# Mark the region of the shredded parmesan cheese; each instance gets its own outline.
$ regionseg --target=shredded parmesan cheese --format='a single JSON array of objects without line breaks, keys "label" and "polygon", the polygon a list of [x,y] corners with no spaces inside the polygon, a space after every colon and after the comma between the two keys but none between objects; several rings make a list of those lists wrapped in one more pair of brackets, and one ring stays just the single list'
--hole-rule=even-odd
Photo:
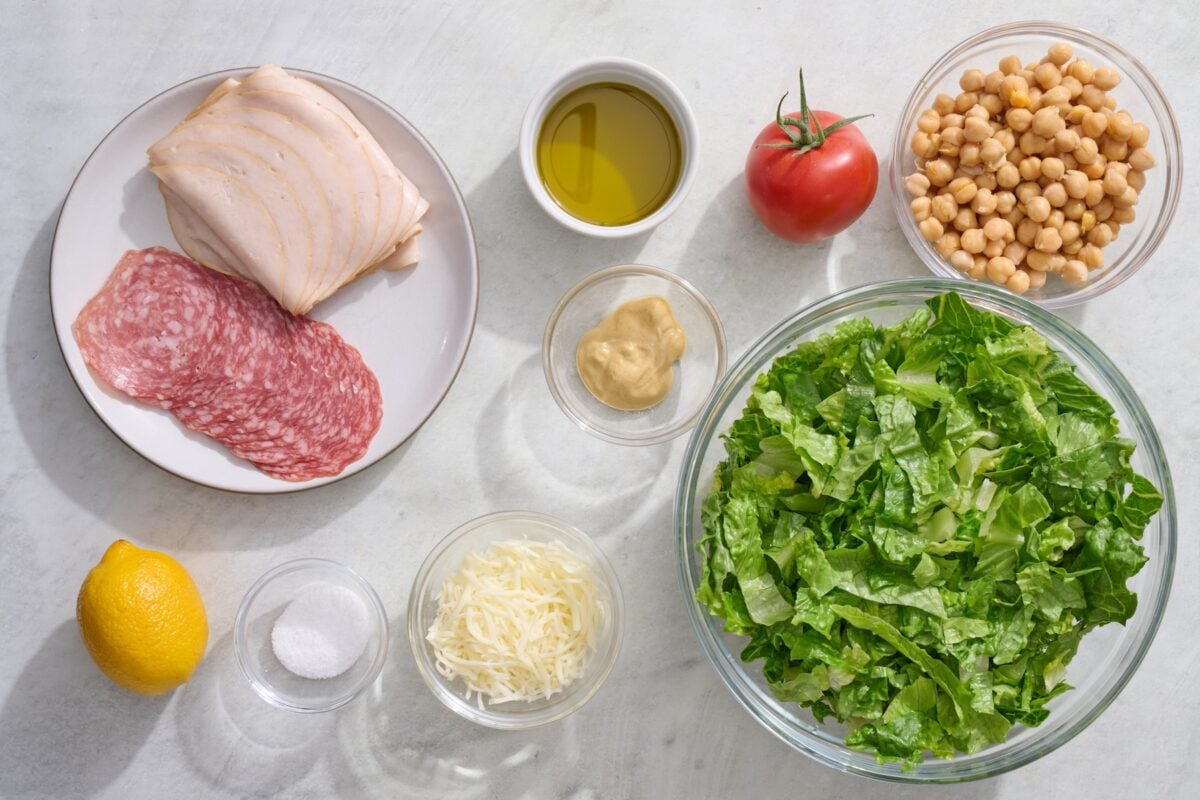
[{"label": "shredded parmesan cheese", "polygon": [[463,679],[468,700],[474,695],[481,709],[485,698],[491,703],[547,698],[563,690],[580,676],[609,612],[591,567],[560,543],[516,540],[493,543],[485,552],[468,554],[458,572],[449,577],[440,589],[437,615],[426,636],[434,649],[437,671],[448,680]]}]

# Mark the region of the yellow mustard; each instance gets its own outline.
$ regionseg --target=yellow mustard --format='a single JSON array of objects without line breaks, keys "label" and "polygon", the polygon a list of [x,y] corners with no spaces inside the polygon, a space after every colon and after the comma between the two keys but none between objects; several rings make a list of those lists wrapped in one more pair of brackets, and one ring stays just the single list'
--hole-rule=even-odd
[{"label": "yellow mustard", "polygon": [[600,402],[619,410],[640,410],[652,407],[661,401],[670,390],[674,380],[673,365],[685,352],[686,336],[667,301],[658,295],[627,301],[582,337],[576,351],[576,366],[584,385]]}]

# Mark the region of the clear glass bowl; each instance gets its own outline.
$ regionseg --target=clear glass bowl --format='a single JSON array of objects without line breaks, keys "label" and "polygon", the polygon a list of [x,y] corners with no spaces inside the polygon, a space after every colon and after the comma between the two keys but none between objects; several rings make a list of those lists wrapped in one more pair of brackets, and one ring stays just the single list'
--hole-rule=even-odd
[{"label": "clear glass bowl", "polygon": [[[583,429],[604,440],[623,445],[650,445],[670,440],[693,427],[726,367],[726,340],[723,326],[712,304],[690,283],[667,270],[645,265],[624,265],[604,268],[587,276],[566,293],[548,319],[543,341],[543,367],[550,392],[564,413]],[[639,411],[621,411],[605,405],[592,395],[580,379],[576,366],[576,350],[581,337],[624,302],[657,294],[668,301],[687,338],[686,350],[674,367],[674,382],[667,396],[654,407]]]},{"label": "clear glass bowl", "polygon": [[[305,558],[286,562],[268,571],[253,584],[240,605],[234,624],[234,647],[238,663],[251,686],[264,700],[283,709],[305,713],[326,712],[346,705],[378,678],[388,650],[388,621],[382,601],[368,582],[354,570],[337,562],[316,558]],[[352,591],[362,600],[368,611],[370,634],[364,651],[348,670],[335,677],[317,680],[300,677],[287,670],[275,656],[270,637],[276,620],[288,605],[310,585],[322,583],[332,584]]]},{"label": "clear glass bowl", "polygon": [[[442,703],[461,716],[482,726],[507,730],[527,729],[561,719],[582,707],[600,688],[616,661],[623,632],[623,602],[617,577],[608,560],[591,538],[575,527],[549,516],[527,511],[509,511],[490,514],[466,523],[446,536],[425,559],[414,581],[407,612],[408,637],[418,669],[425,683]],[[449,681],[437,671],[434,649],[425,637],[437,615],[439,594],[444,581],[458,570],[467,554],[484,550],[493,543],[523,538],[541,542],[557,542],[565,546],[592,568],[608,612],[593,651],[580,676],[562,691],[549,697],[526,702],[513,701],[479,706],[473,696],[469,701],[465,696],[465,684],[460,680]]]},{"label": "clear glass bowl", "polygon": [[1042,289],[1031,290],[1024,296],[1052,309],[1081,303],[1119,285],[1141,268],[1158,248],[1176,212],[1182,188],[1182,145],[1178,124],[1161,87],[1139,61],[1113,41],[1076,27],[1048,21],[1023,21],[990,28],[958,44],[936,62],[917,83],[901,113],[893,139],[888,176],[891,197],[900,228],[914,251],[935,275],[970,280],[952,267],[920,234],[909,207],[911,196],[904,190],[904,178],[916,170],[919,162],[908,147],[920,113],[931,106],[938,93],[959,94],[958,79],[966,69],[994,70],[1002,57],[1015,53],[1023,62],[1042,58],[1052,44],[1064,41],[1095,67],[1107,66],[1117,69],[1123,80],[1112,92],[1120,107],[1150,128],[1149,148],[1158,162],[1147,174],[1146,184],[1135,207],[1136,221],[1122,226],[1119,237],[1103,249],[1106,266],[1091,273],[1087,282],[1073,286],[1051,274]]},{"label": "clear glass bowl", "polygon": [[[708,658],[731,693],[763,726],[797,750],[842,771],[898,782],[949,783],[991,776],[1019,767],[1053,751],[1084,729],[1115,699],[1141,662],[1156,632],[1169,595],[1176,552],[1176,513],[1171,477],[1159,437],[1136,393],[1114,364],[1086,337],[1052,313],[995,286],[933,278],[901,280],[856,288],[833,296],[800,311],[765,333],[731,369],[689,440],[679,478],[675,521],[680,577],[693,627]],[[710,487],[715,465],[726,456],[720,437],[742,412],[756,376],[770,367],[773,360],[849,319],[866,316],[878,324],[891,324],[908,316],[930,297],[953,289],[976,306],[1033,327],[1078,370],[1078,375],[1114,405],[1123,435],[1138,442],[1131,464],[1159,488],[1166,502],[1147,528],[1142,543],[1150,560],[1128,584],[1138,595],[1138,610],[1126,626],[1107,625],[1086,635],[1066,675],[1075,689],[1051,701],[1049,718],[1038,728],[1013,727],[1007,741],[977,753],[944,760],[930,758],[907,773],[897,764],[878,765],[872,754],[848,749],[842,742],[845,731],[832,724],[821,725],[801,706],[775,700],[761,674],[762,661],[745,664],[738,657],[747,639],[723,632],[722,624],[694,599],[701,572],[701,558],[696,545],[703,535],[699,508]]]}]

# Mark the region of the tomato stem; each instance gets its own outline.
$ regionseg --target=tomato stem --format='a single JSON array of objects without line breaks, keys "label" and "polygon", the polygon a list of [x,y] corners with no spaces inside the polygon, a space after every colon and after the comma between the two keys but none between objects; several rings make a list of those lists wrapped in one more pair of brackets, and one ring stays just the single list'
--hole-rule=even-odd
[{"label": "tomato stem", "polygon": [[844,127],[874,114],[867,114],[841,119],[826,127],[822,126],[815,113],[811,112],[808,105],[802,67],[799,71],[800,99],[801,106],[799,119],[782,115],[782,105],[788,94],[781,97],[776,110],[776,122],[781,131],[789,138],[788,142],[765,144],[759,146],[781,149],[790,149],[802,153],[818,148],[825,143],[829,135]]}]

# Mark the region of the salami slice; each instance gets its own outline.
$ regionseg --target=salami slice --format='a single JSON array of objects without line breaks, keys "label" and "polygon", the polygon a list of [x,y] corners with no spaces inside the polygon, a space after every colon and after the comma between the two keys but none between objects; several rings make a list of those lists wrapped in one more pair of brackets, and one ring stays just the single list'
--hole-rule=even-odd
[{"label": "salami slice", "polygon": [[87,303],[72,327],[86,364],[102,381],[142,402],[170,411],[188,428],[211,437],[273,477],[291,482],[335,475],[364,455],[383,418],[379,384],[357,350],[343,341],[330,325],[291,315],[255,284],[216,272],[164,247],[126,252],[101,291]]}]

